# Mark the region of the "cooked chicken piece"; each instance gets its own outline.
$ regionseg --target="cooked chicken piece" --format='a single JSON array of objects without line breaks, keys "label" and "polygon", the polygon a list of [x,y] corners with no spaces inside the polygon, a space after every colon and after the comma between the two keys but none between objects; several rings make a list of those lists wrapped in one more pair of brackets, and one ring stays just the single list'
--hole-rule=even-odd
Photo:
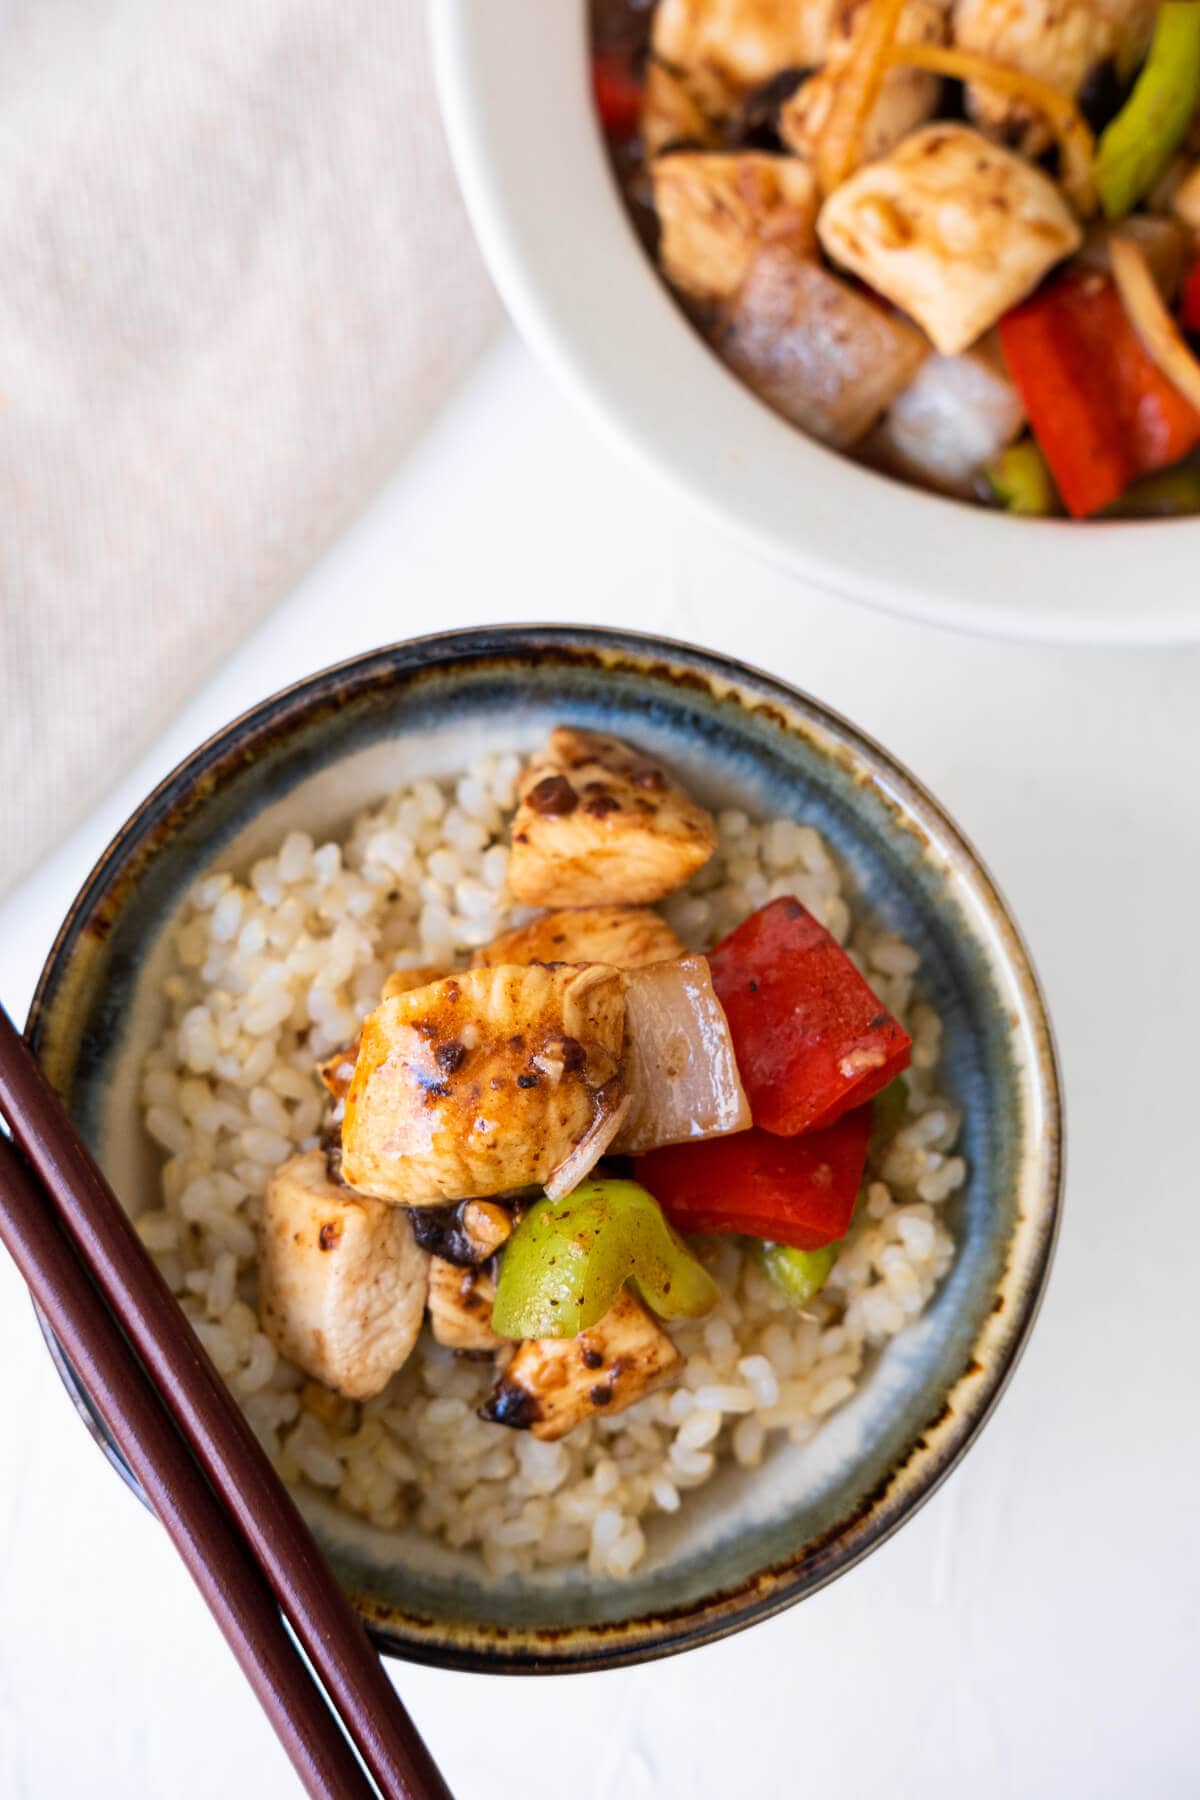
[{"label": "cooked chicken piece", "polygon": [[[1050,0],[954,0],[952,23],[953,40],[960,48],[1031,75],[1068,96],[1077,95],[1091,72],[1119,51],[1127,51],[1135,63],[1147,44],[1157,7],[1148,0]],[[1053,137],[1043,115],[1016,97],[972,82],[967,89],[968,114],[989,134],[1034,156],[1047,147]]]},{"label": "cooked chicken piece", "polygon": [[475,1267],[487,1262],[512,1234],[518,1214],[515,1207],[490,1201],[471,1200],[454,1204],[419,1207],[411,1209],[414,1232],[418,1242],[436,1258],[461,1267]]},{"label": "cooked chicken piece", "polygon": [[516,898],[526,904],[559,907],[655,903],[680,886],[711,857],[717,842],[712,816],[691,801],[681,787],[651,760],[615,738],[559,727],[523,772],[519,785],[520,802],[513,823],[509,884]]},{"label": "cooked chicken piece", "polygon": [[[316,1066],[318,1075],[336,1103],[343,1102],[350,1086],[361,1042],[361,1036]],[[382,990],[382,998],[387,999],[429,984],[446,976],[450,971],[440,967],[424,965],[395,971],[386,978]]]},{"label": "cooked chicken piece", "polygon": [[1076,261],[1077,265],[1111,273],[1111,243],[1114,237],[1132,240],[1144,256],[1157,286],[1169,303],[1173,303],[1191,257],[1191,235],[1182,219],[1135,214],[1116,224],[1096,224],[1089,229]]},{"label": "cooked chicken piece", "polygon": [[815,251],[816,181],[808,164],[799,158],[752,152],[718,155],[705,152],[682,151],[658,158],[651,167],[655,205],[661,228],[659,259],[664,272],[675,287],[701,301],[730,299],[742,285],[756,252],[764,244],[784,239],[801,255]]},{"label": "cooked chicken piece", "polygon": [[525,925],[503,934],[472,955],[475,966],[537,962],[601,963],[628,971],[684,955],[682,944],[662,918],[647,907],[611,906],[560,910],[542,914]]},{"label": "cooked chicken piece", "polygon": [[713,117],[728,116],[747,91],[783,70],[818,67],[825,59],[836,0],[659,0],[652,25],[652,46],[657,56],[687,74],[691,91]]},{"label": "cooked chicken piece", "polygon": [[475,969],[383,1002],[364,1022],[361,1048],[347,1101],[341,1140],[345,1180],[364,1194],[413,1206],[436,1205],[448,1199],[483,1197],[537,1184],[552,1189],[563,1167],[586,1169],[601,1153],[624,1113],[621,1066],[624,1020],[623,976],[610,967],[536,966]]},{"label": "cooked chicken piece", "polygon": [[798,259],[779,246],[761,251],[739,296],[724,314],[713,343],[726,363],[771,407],[821,441],[841,450],[856,444],[913,377],[929,349],[924,337],[906,320],[895,316],[812,260]]},{"label": "cooked chicken piece", "polygon": [[1023,406],[998,354],[982,346],[955,357],[930,356],[885,416],[868,444],[871,459],[892,473],[962,498],[974,497],[976,477],[1020,434],[1025,418]]},{"label": "cooked chicken piece", "polygon": [[561,1438],[588,1417],[617,1414],[669,1379],[683,1364],[683,1356],[647,1309],[626,1290],[597,1325],[572,1338],[523,1341],[479,1415],[492,1422],[530,1431],[543,1441]]},{"label": "cooked chicken piece", "polygon": [[653,57],[646,62],[640,125],[640,133],[645,157],[652,158],[669,147],[684,145],[714,146],[720,143],[720,129],[708,118],[680,75]]},{"label": "cooked chicken piece", "polygon": [[943,355],[951,356],[969,347],[1010,308],[1030,292],[1053,265],[1080,247],[1082,230],[1052,181],[1032,164],[993,144],[978,132],[955,123],[937,123],[912,134],[887,157],[859,169],[824,201],[817,228],[827,254],[914,316]]},{"label": "cooked chicken piece", "polygon": [[417,1339],[425,1309],[429,1258],[415,1241],[407,1213],[354,1193],[329,1177],[323,1151],[313,1150],[292,1158],[272,1173],[265,1198],[260,1265],[263,1329],[279,1351],[319,1381],[351,1400],[377,1395],[406,1360]]},{"label": "cooked chicken piece", "polygon": [[[798,88],[780,110],[779,129],[784,142],[798,154],[816,161],[835,97],[858,58],[870,8],[863,0],[851,0],[839,13],[826,66]],[[863,125],[862,158],[869,161],[887,153],[909,132],[935,114],[941,90],[940,78],[925,71],[900,67],[885,73],[880,92]],[[945,9],[934,0],[907,0],[899,19],[896,36],[900,44],[941,44],[946,37]]]},{"label": "cooked chicken piece", "polygon": [[433,965],[420,965],[393,971],[384,981],[381,998],[386,1000],[442,980],[452,973],[451,969]]},{"label": "cooked chicken piece", "polygon": [[461,1352],[486,1352],[498,1348],[503,1341],[492,1332],[490,1323],[495,1292],[495,1278],[486,1268],[463,1267],[435,1256],[431,1259],[428,1304],[431,1330],[436,1341],[446,1347]]},{"label": "cooked chicken piece", "polygon": [[1194,232],[1200,234],[1200,164],[1197,164],[1181,181],[1175,192],[1172,203],[1172,210],[1175,216]]}]

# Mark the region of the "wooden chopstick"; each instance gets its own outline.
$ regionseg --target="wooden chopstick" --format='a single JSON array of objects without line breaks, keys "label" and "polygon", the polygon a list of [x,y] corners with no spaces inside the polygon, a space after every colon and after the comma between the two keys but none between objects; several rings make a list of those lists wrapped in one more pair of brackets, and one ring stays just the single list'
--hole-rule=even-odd
[{"label": "wooden chopstick", "polygon": [[374,1793],[337,1722],[322,1699],[287,1630],[270,1591],[89,1278],[47,1200],[11,1143],[0,1135],[0,1235],[210,1609],[283,1744],[307,1792],[317,1800],[369,1800]]},{"label": "wooden chopstick", "polygon": [[291,1498],[70,1119],[36,1060],[0,1006],[0,1110],[91,1275],[263,1574],[367,1767],[387,1800],[452,1800],[446,1785],[381,1665],[360,1622]]}]

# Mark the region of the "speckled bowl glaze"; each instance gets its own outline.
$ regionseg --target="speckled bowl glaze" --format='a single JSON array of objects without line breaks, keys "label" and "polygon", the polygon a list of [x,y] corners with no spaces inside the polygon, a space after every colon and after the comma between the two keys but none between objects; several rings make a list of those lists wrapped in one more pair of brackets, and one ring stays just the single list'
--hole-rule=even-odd
[{"label": "speckled bowl glaze", "polygon": [[[384,650],[325,672],[264,703],[205,744],[142,805],[86,882],[48,958],[28,1022],[29,1038],[118,1190],[137,1212],[152,1193],[156,1155],[140,1128],[135,1095],[140,1061],[162,1022],[159,986],[172,921],[191,883],[212,865],[247,865],[295,826],[326,835],[402,781],[459,769],[484,747],[530,747],[561,719],[627,736],[672,766],[701,799],[815,823],[841,856],[861,904],[921,951],[923,990],[945,1019],[946,1084],[965,1109],[963,1150],[971,1174],[952,1215],[960,1247],[950,1274],[921,1319],[888,1346],[852,1400],[803,1448],[783,1443],[754,1474],[727,1468],[673,1517],[654,1520],[646,1562],[622,1582],[570,1570],[492,1581],[470,1557],[403,1532],[387,1533],[346,1520],[310,1493],[301,1502],[383,1649],[418,1660],[467,1669],[547,1671],[613,1666],[698,1645],[776,1612],[845,1572],[901,1525],[961,1458],[998,1398],[1029,1332],[1048,1272],[1059,1205],[1061,1154],[1060,1089],[1044,1002],[1017,930],[985,869],[934,800],[879,747],[809,698],[739,664],[678,644],[597,630],[514,628],[432,637]],[[56,1344],[47,1338],[72,1398],[115,1468],[135,1484]]]}]

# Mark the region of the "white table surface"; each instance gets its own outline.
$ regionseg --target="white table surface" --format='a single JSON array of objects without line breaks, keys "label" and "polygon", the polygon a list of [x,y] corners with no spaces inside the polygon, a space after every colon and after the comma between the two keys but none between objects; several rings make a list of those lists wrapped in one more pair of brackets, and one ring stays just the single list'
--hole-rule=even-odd
[{"label": "white table surface", "polygon": [[[1200,981],[1194,949],[1200,905],[1200,652],[1066,652],[950,637],[826,599],[748,560],[597,441],[511,339],[501,342],[371,508],[68,841],[0,907],[0,997],[22,1017],[58,920],[105,841],[150,786],[213,728],[286,682],[368,647],[430,629],[509,620],[596,622],[656,630],[734,653],[814,692],[884,741],[941,796],[990,864],[1022,923],[1047,986],[1067,1076],[1070,1174],[1065,1224],[1048,1298],[1018,1376],[979,1444],[928,1507],[864,1566],[796,1610],[727,1642],[646,1668],[546,1682],[469,1676],[397,1666],[404,1694],[460,1800],[719,1800],[783,1796],[1168,1797],[1200,1793],[1200,1367],[1195,1351],[1200,1242],[1196,1141],[1200,1111]],[[112,1474],[66,1402],[13,1271],[0,1258],[0,1348],[9,1423],[0,1441],[0,1794],[10,1800],[288,1796],[300,1790],[201,1604],[156,1526]]]}]

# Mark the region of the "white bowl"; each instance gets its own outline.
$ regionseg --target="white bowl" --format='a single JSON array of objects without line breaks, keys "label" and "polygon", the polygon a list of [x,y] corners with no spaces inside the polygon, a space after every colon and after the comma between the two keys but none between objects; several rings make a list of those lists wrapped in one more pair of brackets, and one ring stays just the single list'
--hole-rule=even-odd
[{"label": "white bowl", "polygon": [[1137,644],[1200,641],[1200,520],[1156,520],[1098,524],[1013,519],[889,481],[823,448],[777,417],[724,368],[687,324],[638,244],[613,179],[590,97],[585,0],[431,0],[439,91],[454,159],[474,226],[500,292],[525,339],[590,414],[643,462],[772,562],[839,593],[892,611],[971,631],[1054,641]]}]

